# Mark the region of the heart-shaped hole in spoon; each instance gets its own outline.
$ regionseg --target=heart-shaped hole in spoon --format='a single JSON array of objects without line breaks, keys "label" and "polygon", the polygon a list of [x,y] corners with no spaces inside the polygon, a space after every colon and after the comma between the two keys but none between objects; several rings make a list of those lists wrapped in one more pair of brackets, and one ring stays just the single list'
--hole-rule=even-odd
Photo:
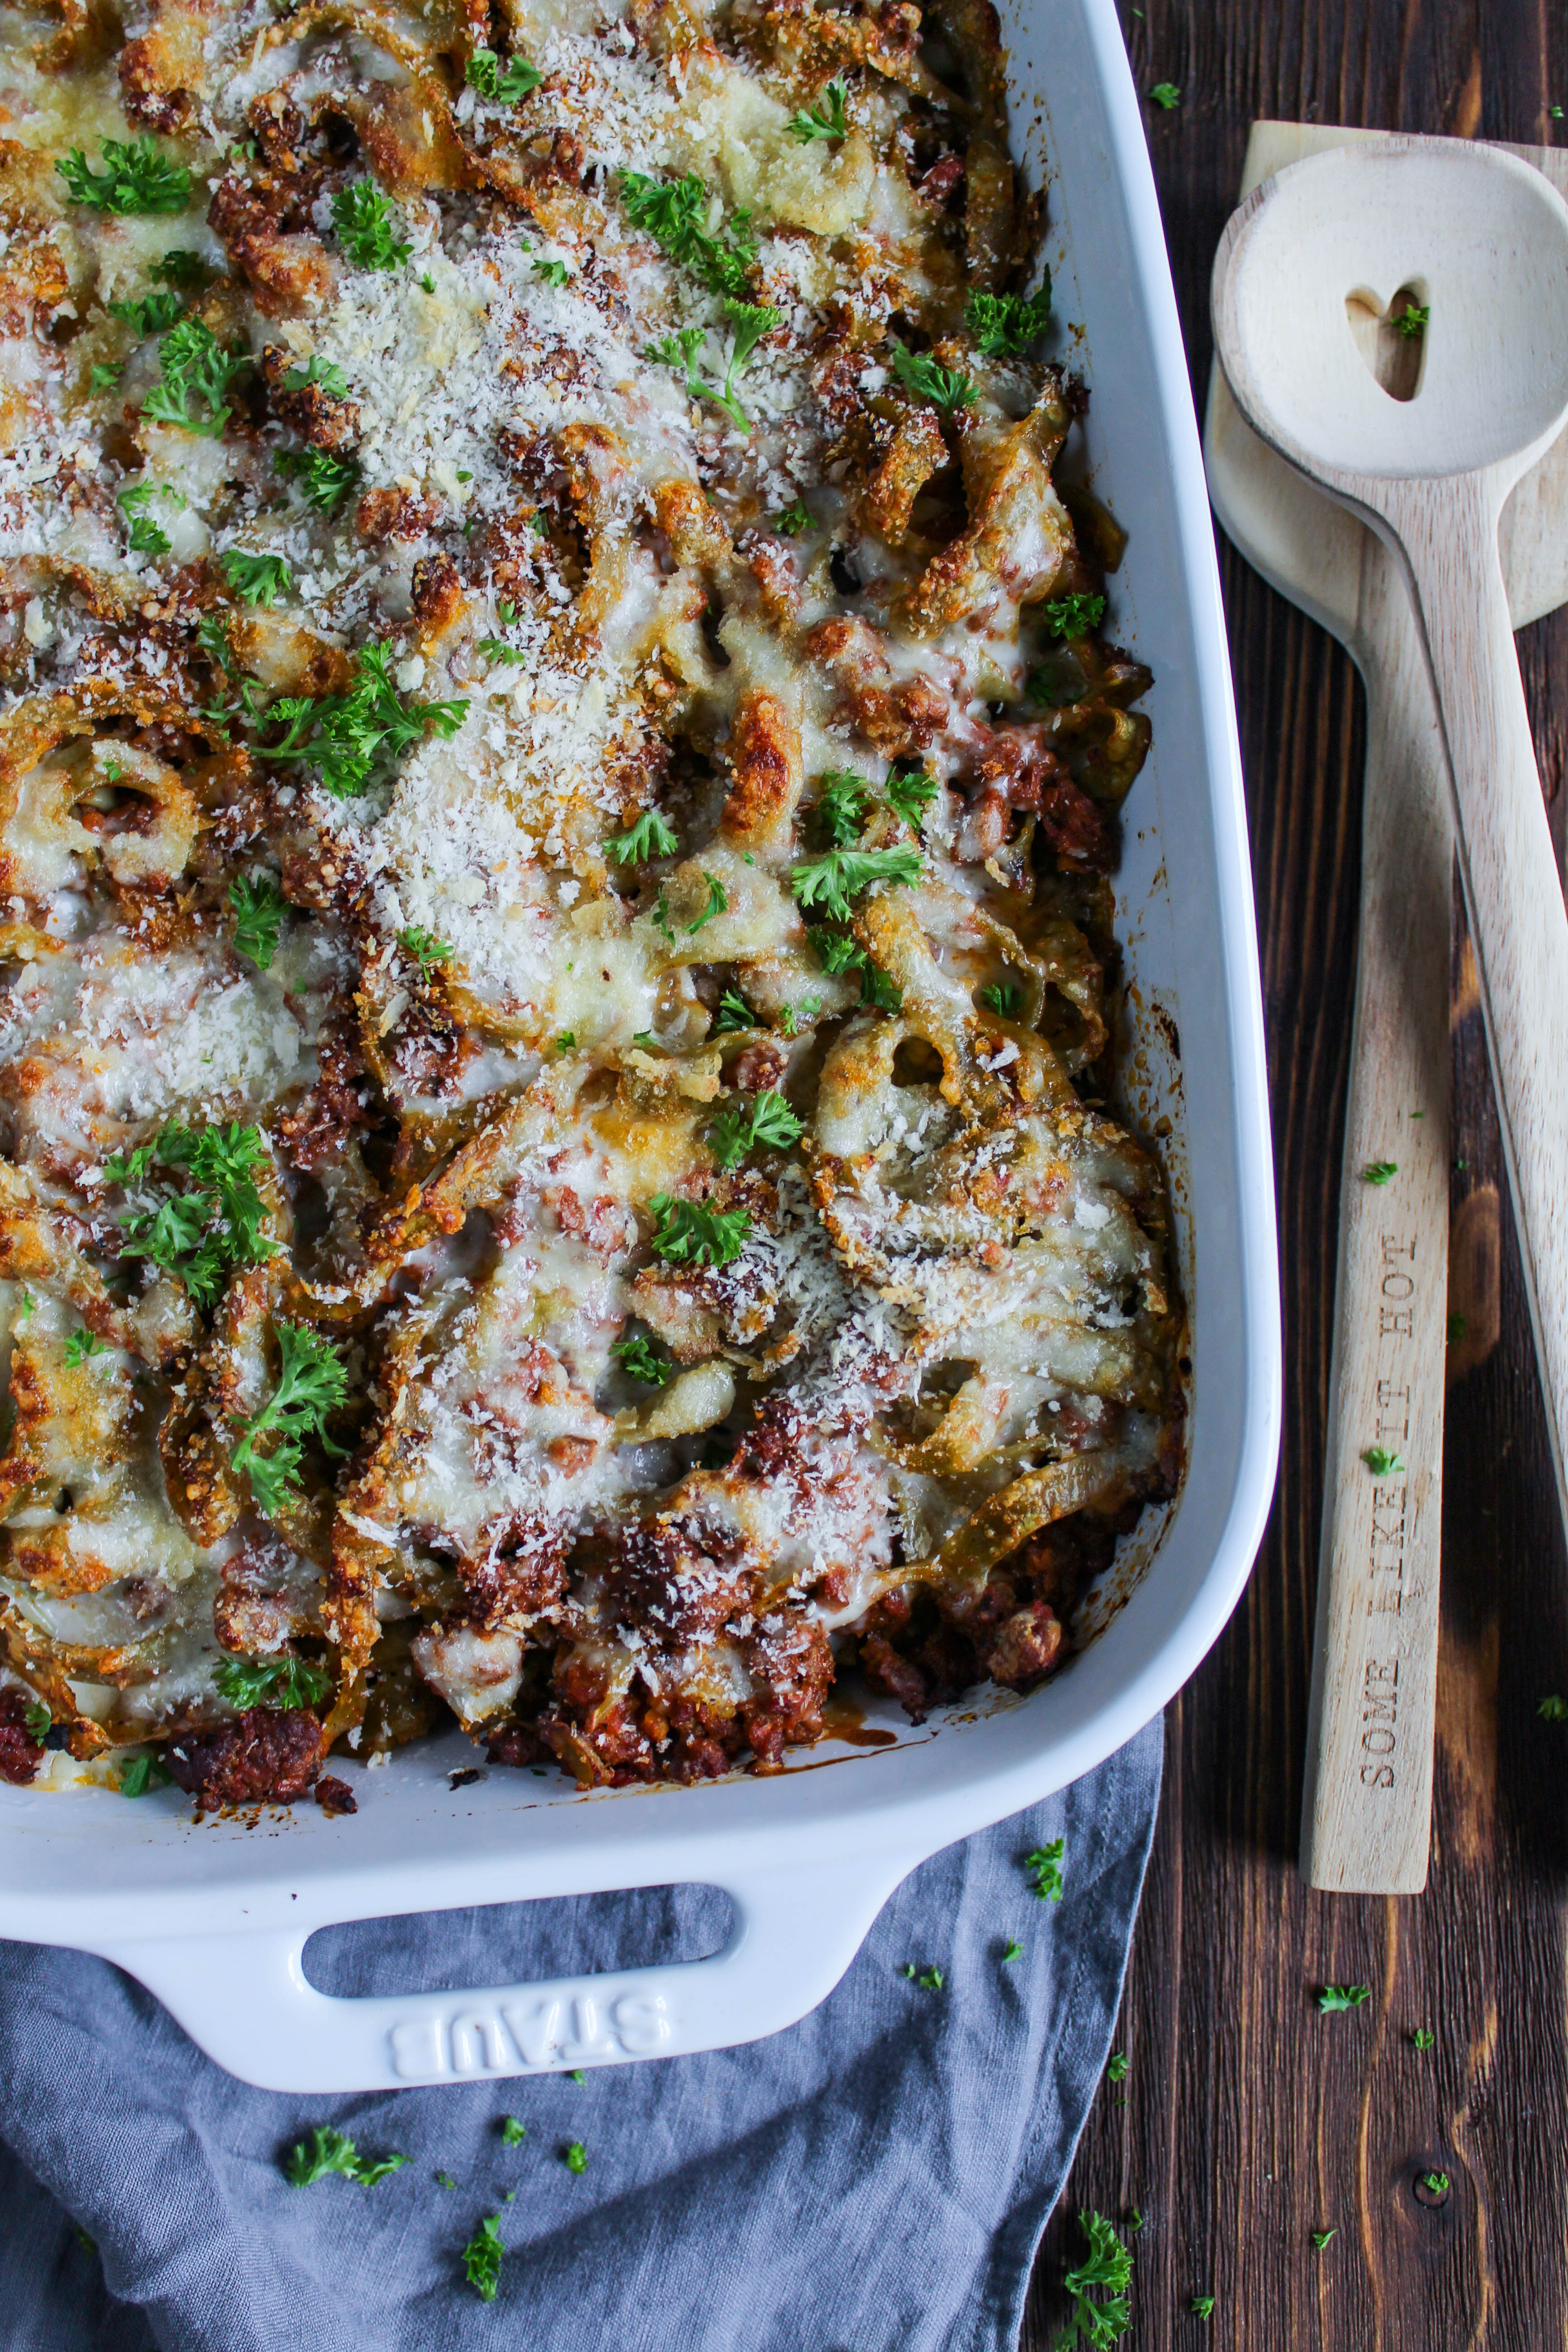
[{"label": "heart-shaped hole in spoon", "polygon": [[1345,312],[1357,348],[1373,378],[1394,399],[1408,403],[1420,387],[1427,310],[1423,300],[1424,288],[1406,283],[1385,306],[1373,291],[1360,288],[1346,297]]}]

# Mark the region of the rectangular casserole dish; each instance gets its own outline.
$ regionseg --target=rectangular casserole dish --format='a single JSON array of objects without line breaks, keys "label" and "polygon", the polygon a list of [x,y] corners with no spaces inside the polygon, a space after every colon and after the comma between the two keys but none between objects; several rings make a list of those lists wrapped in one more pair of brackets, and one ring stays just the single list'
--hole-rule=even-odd
[{"label": "rectangular casserole dish", "polygon": [[[506,1770],[454,1791],[447,1774],[473,1753],[456,1735],[404,1751],[380,1773],[345,1765],[363,1802],[352,1828],[307,1807],[269,1818],[270,1836],[233,1819],[195,1823],[173,1790],[132,1807],[105,1789],[55,1796],[0,1786],[0,1933],[104,1955],[147,1984],[210,2056],[258,2085],[323,2093],[556,2070],[725,2046],[781,2030],[826,1997],[902,1876],[936,1850],[1066,1785],[1122,1744],[1177,1691],[1225,1625],[1250,1567],[1272,1493],[1280,1402],[1278,1288],[1262,1027],[1243,800],[1220,596],[1199,442],[1140,110],[1110,0],[1003,0],[1015,145],[1037,184],[1047,173],[1058,316],[1085,331],[1074,360],[1093,390],[1086,441],[1096,488],[1131,533],[1114,593],[1116,635],[1153,669],[1154,752],[1127,803],[1117,899],[1130,1030],[1125,1115],[1160,1148],[1171,1181],[1191,1341],[1187,1470],[1177,1502],[1144,1517],[1089,1610],[1099,1633],[1058,1677],[1020,1700],[996,1691],[916,1728],[877,1716],[889,1746],[823,1745],[773,1777],[588,1796]],[[668,1883],[711,1883],[732,1897],[734,1933],[711,1958],[546,1983],[376,1999],[330,1999],[310,1987],[301,1957],[311,1932],[344,1920]]]}]

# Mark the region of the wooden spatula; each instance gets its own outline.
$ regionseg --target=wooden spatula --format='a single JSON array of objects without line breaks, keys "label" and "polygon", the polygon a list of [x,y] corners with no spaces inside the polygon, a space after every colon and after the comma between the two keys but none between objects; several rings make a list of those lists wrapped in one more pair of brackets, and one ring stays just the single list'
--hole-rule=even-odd
[{"label": "wooden spatula", "polygon": [[[1241,418],[1217,365],[1211,380],[1205,441],[1211,495],[1223,528],[1258,570],[1347,646],[1367,686],[1368,720],[1358,974],[1341,1202],[1340,1248],[1301,1862],[1311,1885],[1343,1891],[1415,1893],[1426,1878],[1437,1636],[1448,1192],[1448,975],[1452,843],[1447,785],[1434,701],[1407,595],[1378,538],[1269,451]],[[1521,483],[1502,522],[1504,572],[1516,628],[1568,601],[1568,436]],[[1379,134],[1265,121],[1253,127],[1241,194],[1302,157]],[[1517,153],[1568,194],[1568,153],[1514,147]],[[1405,1475],[1378,1479],[1363,1458],[1376,1445],[1404,1461]]]}]

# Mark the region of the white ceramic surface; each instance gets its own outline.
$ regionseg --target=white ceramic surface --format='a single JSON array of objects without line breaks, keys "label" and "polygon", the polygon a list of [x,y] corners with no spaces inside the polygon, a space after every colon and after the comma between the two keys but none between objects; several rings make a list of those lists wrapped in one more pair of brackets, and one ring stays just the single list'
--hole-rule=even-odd
[{"label": "white ceramic surface", "polygon": [[[1224,625],[1201,453],[1138,100],[1110,0],[1004,0],[1016,141],[1049,171],[1058,318],[1086,330],[1067,347],[1093,388],[1088,440],[1097,487],[1132,533],[1110,605],[1115,634],[1152,666],[1155,752],[1128,803],[1118,898],[1138,1049],[1129,1093],[1142,1119],[1166,1117],[1193,1360],[1188,1474],[1158,1546],[1136,1536],[1102,1633],[1058,1677],[1022,1701],[1000,1696],[912,1731],[889,1711],[897,1746],[810,1750],[782,1775],[693,1788],[580,1795],[557,1781],[504,1769],[453,1792],[447,1771],[480,1759],[456,1733],[373,1771],[339,1764],[361,1798],[356,1818],[333,1822],[308,1804],[262,1821],[193,1822],[180,1796],[0,1790],[0,1933],[108,1955],[152,1989],[208,2053],[242,2078],[270,2087],[328,2092],[514,2074],[691,2052],[755,2038],[791,2024],[831,1991],[893,1887],[926,1855],[1072,1781],[1132,1736],[1189,1677],[1226,1622],[1249,1571],[1272,1493],[1279,1425],[1280,1367],[1272,1171],[1247,845]],[[318,1927],[377,1916],[686,1881],[727,1888],[737,1916],[730,1944],[711,1958],[562,1981],[510,1987],[358,2000],[322,1996],[306,1979],[301,1951]]]}]

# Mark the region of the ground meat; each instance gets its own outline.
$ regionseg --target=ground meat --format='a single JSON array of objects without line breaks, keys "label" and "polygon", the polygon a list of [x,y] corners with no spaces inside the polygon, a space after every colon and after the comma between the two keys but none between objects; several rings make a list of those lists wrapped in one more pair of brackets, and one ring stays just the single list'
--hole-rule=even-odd
[{"label": "ground meat", "polygon": [[658,1522],[629,1527],[617,1538],[606,1576],[607,1601],[618,1623],[640,1633],[663,1648],[682,1645],[711,1634],[744,1606],[741,1588],[731,1573],[698,1548],[689,1534],[675,1524]]},{"label": "ground meat", "polygon": [[437,510],[435,502],[401,488],[383,487],[366,491],[359,499],[355,510],[355,530],[367,543],[379,544],[390,539],[415,540],[424,538],[436,523]]},{"label": "ground meat", "polygon": [[19,1787],[32,1782],[44,1752],[41,1741],[34,1739],[26,1727],[26,1715],[37,1702],[27,1693],[15,1686],[0,1689],[0,1780]]},{"label": "ground meat", "polygon": [[411,583],[411,599],[416,617],[420,625],[422,642],[427,643],[451,626],[466,611],[466,598],[457,569],[451,558],[442,553],[421,558],[415,565]]},{"label": "ground meat", "polygon": [[770,1038],[746,1047],[728,1070],[729,1084],[742,1092],[750,1093],[775,1090],[787,1065],[787,1048]]},{"label": "ground meat", "polygon": [[330,452],[342,449],[356,441],[361,427],[359,406],[350,399],[334,397],[318,382],[309,382],[289,390],[286,378],[300,368],[291,353],[274,344],[263,348],[260,363],[274,413],[313,447]]},{"label": "ground meat", "polygon": [[366,1077],[358,1023],[351,1016],[342,1016],[325,1028],[319,1049],[321,1076],[294,1110],[285,1113],[278,1122],[276,1133],[293,1168],[306,1172],[339,1157],[352,1130],[367,1123],[374,1114],[369,1107],[374,1089]]},{"label": "ground meat", "polygon": [[321,1727],[316,1716],[302,1710],[281,1711],[258,1707],[244,1712],[234,1722],[206,1733],[190,1735],[171,1745],[164,1753],[175,1783],[196,1798],[203,1810],[261,1802],[291,1803],[312,1789],[321,1761]]},{"label": "ground meat", "polygon": [[931,1702],[930,1686],[921,1667],[898,1651],[882,1636],[872,1633],[863,1638],[860,1649],[860,1666],[865,1680],[870,1690],[892,1697],[902,1706],[912,1723],[923,1723]]},{"label": "ground meat", "polygon": [[551,1757],[552,1751],[535,1726],[521,1721],[509,1721],[494,1727],[488,1734],[487,1752],[491,1760],[500,1765],[517,1768],[534,1765]]},{"label": "ground meat", "polygon": [[822,1733],[822,1705],[834,1681],[835,1663],[826,1629],[819,1623],[788,1613],[766,1619],[745,1646],[745,1662],[758,1690],[741,1713],[760,1770],[780,1769],[785,1746],[812,1744]]},{"label": "ground meat", "polygon": [[1005,1619],[984,1650],[984,1664],[993,1680],[1002,1686],[1020,1691],[1030,1689],[1047,1675],[1058,1660],[1064,1639],[1063,1626],[1046,1603],[1037,1601]]},{"label": "ground meat", "polygon": [[489,1551],[482,1559],[462,1562],[459,1570],[464,1591],[479,1621],[488,1626],[537,1613],[559,1601],[565,1590],[565,1540],[557,1533],[536,1533],[532,1542],[521,1538],[511,1552]]},{"label": "ground meat", "polygon": [[326,1776],[318,1780],[315,1787],[315,1801],[323,1811],[331,1816],[343,1816],[357,1813],[357,1801],[348,1784],[337,1777]]}]

